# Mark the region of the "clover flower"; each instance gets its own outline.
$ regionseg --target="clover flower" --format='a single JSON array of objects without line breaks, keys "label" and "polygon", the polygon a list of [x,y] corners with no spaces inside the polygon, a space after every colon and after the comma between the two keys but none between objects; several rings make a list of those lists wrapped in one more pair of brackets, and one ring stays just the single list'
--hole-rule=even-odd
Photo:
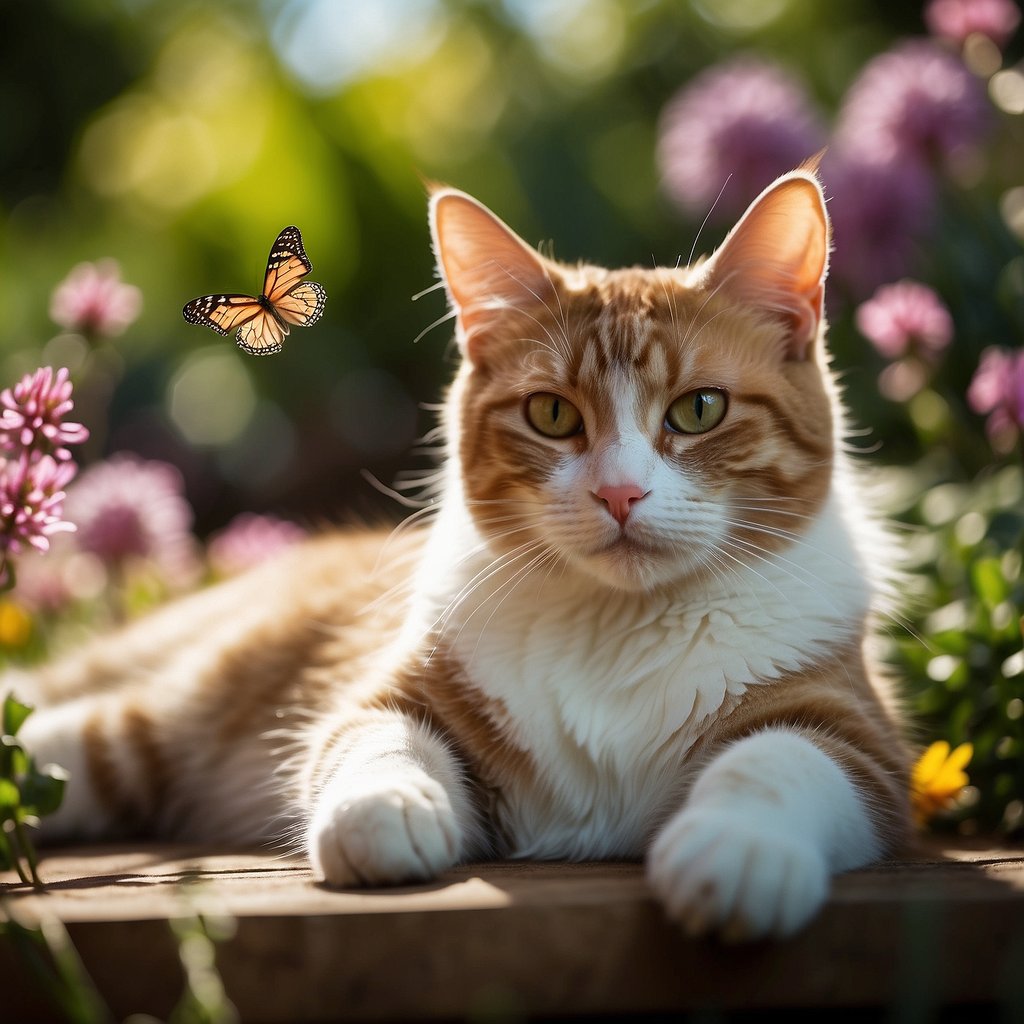
[{"label": "clover flower", "polygon": [[10,589],[14,579],[13,559],[28,549],[47,551],[55,533],[74,531],[74,526],[63,518],[65,489],[78,470],[66,445],[80,443],[87,439],[88,431],[81,424],[64,421],[64,416],[73,410],[72,389],[67,370],[45,367],[25,376],[16,386],[0,391],[0,589]]},{"label": "clover flower", "polygon": [[107,258],[94,263],[84,262],[76,265],[52,293],[50,305],[50,316],[58,325],[90,337],[114,337],[120,335],[138,316],[142,306],[142,292],[136,287],[122,282],[118,261]]},{"label": "clover flower", "polygon": [[984,350],[967,392],[968,405],[977,413],[987,415],[986,430],[993,445],[998,451],[1005,453],[1011,450],[1024,427],[1024,350],[1014,351],[995,347]]},{"label": "clover flower", "polygon": [[871,299],[860,305],[856,312],[856,323],[861,332],[890,363],[879,377],[880,391],[894,401],[905,401],[920,391],[927,383],[930,373],[953,338],[953,323],[951,315],[937,294],[930,288],[916,281],[906,280],[878,288]]},{"label": "clover flower", "polygon": [[700,73],[674,97],[664,109],[659,130],[658,157],[665,188],[672,199],[690,213],[701,218],[711,210],[717,219],[733,218],[776,176],[793,169],[821,148],[825,134],[802,84],[777,65],[743,56]]},{"label": "clover flower", "polygon": [[953,339],[953,322],[950,313],[937,294],[929,287],[916,281],[904,280],[897,283],[880,287],[871,299],[859,306],[856,313],[857,327],[882,355],[890,359],[898,359],[913,353],[928,362],[935,362]]},{"label": "clover flower", "polygon": [[155,566],[171,586],[187,586],[196,580],[199,568],[195,542],[191,532],[192,510],[184,494],[184,481],[176,467],[160,461],[146,460],[127,452],[121,452],[85,470],[67,495],[66,509],[78,526],[75,546],[98,557],[109,568],[119,571],[136,562],[148,562]]},{"label": "clover flower", "polygon": [[229,522],[223,529],[212,536],[208,544],[208,557],[213,571],[220,576],[232,575],[258,564],[305,537],[307,531],[293,522],[272,516],[252,513],[241,513]]},{"label": "clover flower", "polygon": [[0,460],[0,589],[11,587],[13,580],[12,558],[31,548],[46,552],[50,545],[50,537],[59,532],[72,531],[76,528],[63,518],[64,489],[76,473],[77,467],[70,461],[59,462],[50,455],[34,456],[24,451],[18,458]]},{"label": "clover flower", "polygon": [[911,803],[915,820],[919,827],[924,825],[938,812],[952,808],[963,790],[969,783],[969,778],[964,770],[974,754],[971,743],[965,743],[952,750],[947,741],[936,741],[926,749],[912,769],[911,784]]},{"label": "clover flower", "polygon": [[1011,0],[930,0],[924,11],[924,18],[929,31],[936,36],[962,46],[971,35],[981,35],[991,40],[999,49],[1003,49],[1016,30],[1021,20],[1020,8]]},{"label": "clover flower", "polygon": [[67,445],[83,443],[89,436],[87,429],[79,423],[64,421],[64,416],[71,412],[74,406],[69,371],[63,367],[54,372],[51,367],[42,367],[33,374],[28,374],[17,384],[0,392],[0,452],[10,453],[22,450],[51,455],[56,461],[67,461],[72,457]]},{"label": "clover flower", "polygon": [[837,124],[835,139],[837,147],[865,153],[874,161],[914,161],[931,166],[949,166],[965,155],[976,153],[991,121],[984,89],[959,58],[929,40],[910,40],[876,57],[866,65],[846,95]]}]

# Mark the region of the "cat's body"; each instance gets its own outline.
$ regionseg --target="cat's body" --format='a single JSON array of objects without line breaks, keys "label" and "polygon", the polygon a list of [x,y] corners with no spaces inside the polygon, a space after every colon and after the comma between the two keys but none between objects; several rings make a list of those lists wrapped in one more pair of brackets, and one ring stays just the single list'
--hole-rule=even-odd
[{"label": "cat's body", "polygon": [[710,261],[689,271],[570,268],[542,259],[472,199],[450,190],[434,194],[431,214],[438,260],[455,309],[463,364],[445,406],[447,449],[439,510],[429,528],[324,536],[243,578],[183,601],[29,682],[45,709],[26,722],[26,744],[73,772],[67,803],[47,826],[54,837],[93,836],[135,829],[236,843],[292,837],[306,847],[317,874],[338,885],[427,878],[462,859],[492,856],[555,858],[647,857],[650,883],[671,913],[690,928],[743,936],[791,932],[822,903],[831,873],[869,862],[899,842],[907,825],[906,758],[889,696],[865,664],[863,648],[878,591],[873,564],[886,557],[840,445],[843,418],[825,362],[821,308],[829,229],[813,175],[797,171],[765,192]]}]

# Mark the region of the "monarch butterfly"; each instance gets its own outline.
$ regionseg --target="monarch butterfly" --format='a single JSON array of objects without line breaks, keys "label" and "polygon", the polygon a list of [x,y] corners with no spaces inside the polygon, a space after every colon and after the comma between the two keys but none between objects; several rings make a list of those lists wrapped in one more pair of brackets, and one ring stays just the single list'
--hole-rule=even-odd
[{"label": "monarch butterfly", "polygon": [[208,326],[224,336],[237,326],[236,340],[240,348],[253,355],[268,355],[280,352],[291,325],[310,326],[322,317],[326,301],[326,292],[320,284],[303,280],[313,269],[306,255],[298,227],[290,226],[282,230],[273,244],[268,260],[262,292],[258,297],[245,294],[212,294],[193,299],[183,307],[183,317],[190,323]]}]

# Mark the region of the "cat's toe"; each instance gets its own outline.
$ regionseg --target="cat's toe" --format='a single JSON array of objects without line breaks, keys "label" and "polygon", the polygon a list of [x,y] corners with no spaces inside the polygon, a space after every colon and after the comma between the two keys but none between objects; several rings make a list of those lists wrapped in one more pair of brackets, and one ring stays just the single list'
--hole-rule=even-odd
[{"label": "cat's toe", "polygon": [[334,886],[380,885],[429,880],[458,861],[460,850],[459,826],[444,787],[425,775],[376,780],[358,787],[336,785],[324,793],[309,829],[308,849],[315,876]]},{"label": "cat's toe", "polygon": [[790,935],[807,923],[824,902],[828,889],[828,870],[819,852],[805,841],[746,822],[742,817],[717,810],[697,809],[683,811],[671,820],[651,848],[646,871],[650,885],[671,916],[692,934],[716,933],[725,940],[741,941]]}]

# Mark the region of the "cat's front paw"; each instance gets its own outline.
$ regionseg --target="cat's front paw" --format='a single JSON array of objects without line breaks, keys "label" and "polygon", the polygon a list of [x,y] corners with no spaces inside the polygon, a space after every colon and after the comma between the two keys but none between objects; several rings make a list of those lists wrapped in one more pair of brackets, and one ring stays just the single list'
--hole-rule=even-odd
[{"label": "cat's front paw", "polygon": [[381,885],[432,879],[459,860],[461,840],[459,825],[445,789],[426,773],[416,771],[357,781],[337,778],[322,794],[309,829],[308,850],[315,875],[329,884],[337,886]]},{"label": "cat's front paw", "polygon": [[822,855],[809,842],[745,819],[741,814],[710,808],[684,809],[671,819],[650,850],[646,871],[650,885],[671,916],[693,935],[716,933],[725,940],[739,941],[791,935],[809,921],[828,896],[829,873]]}]

